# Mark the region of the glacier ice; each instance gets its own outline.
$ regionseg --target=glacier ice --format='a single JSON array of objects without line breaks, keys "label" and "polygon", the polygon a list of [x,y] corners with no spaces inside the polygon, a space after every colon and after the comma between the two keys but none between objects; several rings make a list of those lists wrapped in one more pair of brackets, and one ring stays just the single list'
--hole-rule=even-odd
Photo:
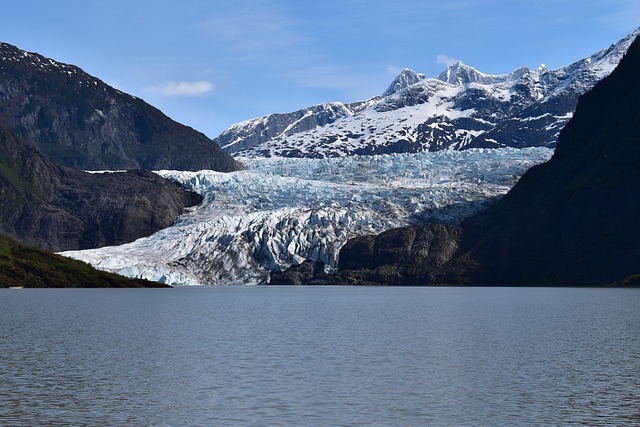
[{"label": "glacier ice", "polygon": [[266,283],[270,270],[283,269],[307,259],[324,261],[329,271],[336,267],[339,248],[349,239],[361,235],[379,233],[390,228],[425,222],[458,223],[509,190],[521,175],[531,166],[548,160],[553,151],[546,148],[506,149],[482,149],[316,159],[292,158],[240,158],[248,168],[244,171],[225,173],[210,171],[189,172],[163,170],[156,173],[204,196],[204,203],[181,216],[174,225],[151,236],[120,246],[61,253],[67,256],[83,260],[98,268],[132,277],[144,278],[174,285],[225,285]]}]

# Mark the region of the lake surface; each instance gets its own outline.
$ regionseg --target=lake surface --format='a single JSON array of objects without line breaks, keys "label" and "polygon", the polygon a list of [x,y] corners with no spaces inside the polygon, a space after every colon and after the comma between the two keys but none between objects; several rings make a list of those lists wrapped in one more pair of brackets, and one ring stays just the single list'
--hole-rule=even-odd
[{"label": "lake surface", "polygon": [[218,288],[0,290],[0,425],[22,426],[75,425],[180,426],[247,425],[392,425],[640,425],[640,289],[263,287],[222,287]]}]

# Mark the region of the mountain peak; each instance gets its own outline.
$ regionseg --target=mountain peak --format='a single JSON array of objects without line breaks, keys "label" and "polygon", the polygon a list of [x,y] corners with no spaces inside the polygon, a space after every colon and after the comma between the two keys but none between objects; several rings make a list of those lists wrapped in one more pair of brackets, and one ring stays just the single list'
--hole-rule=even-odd
[{"label": "mountain peak", "polygon": [[624,52],[624,42],[563,68],[551,70],[543,65],[536,67],[521,66],[507,73],[497,74],[483,73],[460,61],[452,62],[439,77],[427,78],[410,69],[399,69],[393,82],[382,96],[365,101],[350,103],[328,112],[323,108],[308,108],[285,114],[273,114],[225,131],[216,141],[229,152],[248,157],[274,156],[291,157],[319,157],[380,154],[393,152],[434,151],[447,149],[543,146],[554,147],[561,129],[572,116],[578,98],[615,67]]},{"label": "mountain peak", "polygon": [[393,94],[426,78],[425,74],[419,74],[409,68],[405,68],[393,81],[390,85],[385,91],[382,96],[385,97]]},{"label": "mountain peak", "polygon": [[453,85],[462,85],[476,82],[483,83],[488,79],[493,81],[492,76],[485,75],[474,68],[464,64],[462,61],[458,60],[448,66],[446,70],[437,77],[438,79]]},{"label": "mountain peak", "polygon": [[114,89],[76,66],[59,62],[39,54],[25,51],[3,42],[0,46],[0,85],[4,87],[0,102],[0,123],[7,123],[9,129],[36,146],[54,163],[81,169],[212,169],[227,171],[241,169],[240,165],[203,134],[172,120],[159,110],[141,100]]}]

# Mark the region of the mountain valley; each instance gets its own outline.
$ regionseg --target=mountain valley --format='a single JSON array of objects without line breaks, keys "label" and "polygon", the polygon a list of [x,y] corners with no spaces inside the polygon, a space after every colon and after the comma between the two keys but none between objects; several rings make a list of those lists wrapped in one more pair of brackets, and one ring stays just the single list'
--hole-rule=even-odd
[{"label": "mountain valley", "polygon": [[[172,285],[212,285],[292,283],[287,277],[296,275],[295,283],[407,284],[478,283],[532,284],[537,276],[517,276],[544,262],[532,256],[531,264],[507,261],[539,245],[552,255],[553,240],[515,244],[517,224],[540,224],[548,214],[542,206],[529,207],[532,218],[503,208],[525,187],[543,188],[526,178],[500,202],[527,170],[550,160],[557,142],[561,153],[565,123],[571,124],[578,99],[614,70],[640,29],[608,48],[560,70],[522,68],[506,75],[486,75],[458,61],[435,79],[405,69],[381,96],[354,103],[328,103],[285,114],[274,114],[233,125],[214,140],[176,123],[142,101],[107,86],[78,69],[4,44],[0,45],[3,59],[0,73],[0,117],[2,158],[0,164],[1,231],[22,241],[77,258],[103,270]],[[544,258],[556,271],[540,283],[561,284],[562,267]],[[129,169],[126,173],[86,173],[76,169]],[[568,234],[563,239],[573,239],[592,251],[595,244]],[[488,219],[495,211],[508,233]],[[573,206],[571,212],[591,209],[584,203]],[[535,167],[525,177],[544,171],[546,165]],[[496,241],[514,250],[496,249]],[[539,238],[548,234],[542,229],[537,229]],[[494,237],[481,238],[487,229]],[[615,233],[618,222],[605,233]],[[156,172],[131,171],[138,168]]]}]

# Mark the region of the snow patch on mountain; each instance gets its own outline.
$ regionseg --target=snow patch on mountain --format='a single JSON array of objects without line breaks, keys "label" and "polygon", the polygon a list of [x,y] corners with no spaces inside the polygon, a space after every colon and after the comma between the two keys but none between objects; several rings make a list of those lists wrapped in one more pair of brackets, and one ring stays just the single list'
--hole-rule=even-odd
[{"label": "snow patch on mountain", "polygon": [[425,74],[419,74],[414,71],[410,69],[406,68],[398,75],[386,90],[383,94],[382,97],[388,96],[398,92],[426,78]]},{"label": "snow patch on mountain", "polygon": [[348,239],[362,235],[379,233],[391,228],[427,222],[458,223],[508,191],[528,167],[548,160],[553,150],[541,148],[517,150],[508,148],[493,150],[444,151],[436,153],[399,154],[325,159],[252,158],[241,159],[248,169],[234,173],[163,171],[159,174],[203,195],[204,203],[179,218],[176,224],[151,236],[120,246],[62,253],[68,256],[86,261],[98,268],[132,277],[144,278],[174,285],[222,285],[267,283],[269,271],[284,269],[307,259],[324,261],[329,271],[337,267],[338,251]]},{"label": "snow patch on mountain", "polygon": [[[459,61],[455,62],[436,78],[428,78],[409,69],[403,70],[382,95],[360,103],[341,104],[341,109],[334,107],[329,121],[323,116],[326,106],[315,106],[293,113],[272,115],[233,126],[215,139],[225,150],[238,156],[251,157],[305,157],[316,158],[444,150],[449,149],[544,146],[554,148],[559,132],[575,109],[579,96],[585,93],[615,68],[631,43],[640,33],[638,29],[614,45],[578,62],[556,70],[549,70],[543,65],[533,71],[524,66],[507,74],[493,75],[483,73]],[[305,117],[304,124],[298,122],[301,115]]]}]

